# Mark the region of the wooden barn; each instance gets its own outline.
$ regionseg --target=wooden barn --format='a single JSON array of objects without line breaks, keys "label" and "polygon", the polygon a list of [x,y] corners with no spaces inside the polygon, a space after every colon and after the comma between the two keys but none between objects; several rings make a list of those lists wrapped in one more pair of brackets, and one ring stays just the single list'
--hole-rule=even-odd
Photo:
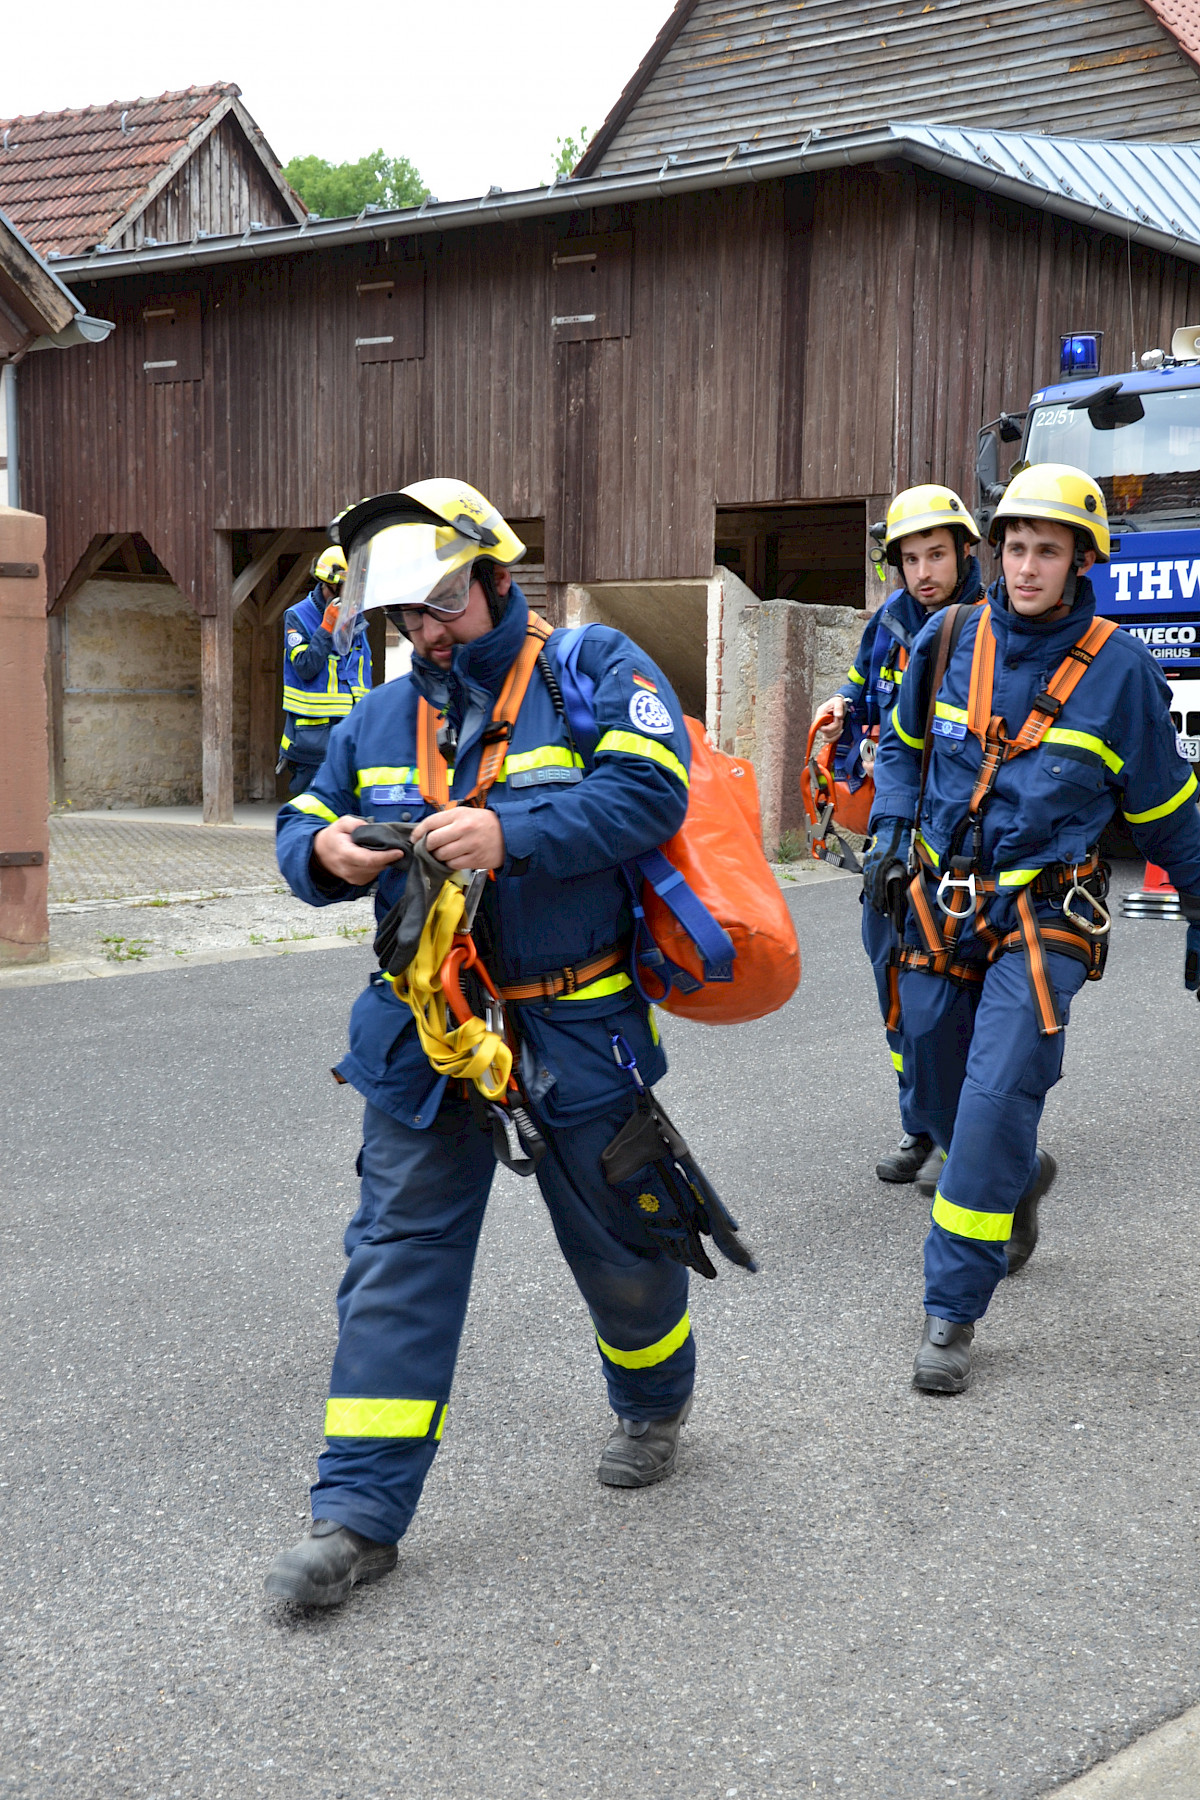
[{"label": "wooden barn", "polygon": [[[69,358],[37,358],[20,370],[21,500],[50,518],[51,704],[58,794],[77,799],[102,763],[114,803],[203,796],[206,818],[227,818],[234,798],[273,796],[282,609],[299,588],[326,521],[352,498],[437,473],[456,473],[480,486],[528,539],[527,587],[554,617],[606,616],[636,631],[726,741],[732,733],[737,616],[755,600],[790,600],[848,621],[881,592],[867,560],[867,528],[898,484],[943,477],[970,493],[978,427],[1055,373],[1060,332],[1101,328],[1111,368],[1200,315],[1200,157],[1200,65],[1174,0],[1090,0],[1054,16],[1032,3],[682,0],[573,177],[547,188],[338,220],[246,220],[172,241],[78,246],[54,264],[89,312],[116,322],[110,341]],[[820,697],[813,672],[793,690],[793,713]]]}]

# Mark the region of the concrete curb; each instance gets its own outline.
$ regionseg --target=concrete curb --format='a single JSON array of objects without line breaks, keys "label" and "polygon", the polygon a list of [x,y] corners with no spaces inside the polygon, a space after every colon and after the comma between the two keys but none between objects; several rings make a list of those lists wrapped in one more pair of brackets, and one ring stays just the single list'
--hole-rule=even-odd
[{"label": "concrete curb", "polygon": [[21,965],[0,971],[0,993],[15,988],[148,973],[184,970],[206,965],[315,951],[361,947],[366,939],[330,935],[261,945],[239,946],[115,963],[103,958],[77,958],[60,962]]},{"label": "concrete curb", "polygon": [[1200,1791],[1200,1706],[1194,1706],[1177,1718],[1151,1732],[1091,1771],[1052,1790],[1055,1796],[1061,1795],[1073,1800],[1195,1800]]}]

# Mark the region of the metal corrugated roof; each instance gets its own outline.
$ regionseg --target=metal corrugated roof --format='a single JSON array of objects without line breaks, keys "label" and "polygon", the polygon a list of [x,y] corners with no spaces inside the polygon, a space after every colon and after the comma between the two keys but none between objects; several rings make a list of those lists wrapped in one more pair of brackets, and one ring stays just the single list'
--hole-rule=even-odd
[{"label": "metal corrugated roof", "polygon": [[827,136],[817,133],[799,147],[690,163],[670,163],[609,177],[572,180],[551,187],[366,214],[355,219],[327,220],[133,251],[99,252],[56,262],[56,269],[70,280],[254,260],[302,250],[407,237],[768,180],[830,168],[901,159],[978,187],[1200,264],[1200,145],[1107,142],[977,130],[939,124],[893,123],[877,130]]},{"label": "metal corrugated roof", "polygon": [[1189,52],[1197,35],[1184,16],[1200,14],[1197,0],[1084,0],[1052,7],[1033,0],[682,0],[578,166],[580,174],[615,174],[673,154],[682,161],[709,157],[747,141],[755,151],[799,143],[812,127],[826,134],[879,127],[889,118],[939,119],[967,126],[979,118],[995,129],[1156,141],[1200,139],[1200,72]]}]

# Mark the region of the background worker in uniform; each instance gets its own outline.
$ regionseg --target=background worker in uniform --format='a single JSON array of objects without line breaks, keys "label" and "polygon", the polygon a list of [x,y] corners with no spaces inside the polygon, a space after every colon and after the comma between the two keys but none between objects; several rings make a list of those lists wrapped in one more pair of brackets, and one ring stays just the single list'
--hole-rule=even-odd
[{"label": "background worker in uniform", "polygon": [[330,544],[314,560],[311,571],[315,584],[306,597],[285,613],[284,727],[277,770],[289,769],[289,793],[302,793],[309,785],[325,757],[333,724],[350,712],[372,687],[371,666],[364,622],[343,654],[335,649],[332,636],[347,566],[343,549]]},{"label": "background worker in uniform", "polygon": [[[930,616],[953,601],[972,602],[982,594],[980,567],[971,547],[981,540],[976,523],[959,495],[944,485],[928,484],[903,490],[890,502],[883,534],[884,561],[901,575],[902,584],[869,619],[844,685],[819,711],[832,717],[820,735],[827,741],[839,738],[836,773],[853,787],[866,778],[863,758],[875,749],[870,733],[878,727],[880,740],[887,731],[914,642]],[[921,1191],[931,1196],[943,1160],[941,1151],[916,1124],[909,1099],[911,1081],[905,1069],[899,1032],[888,1032],[888,1045],[898,1077],[902,1140],[876,1163],[878,1179],[896,1184],[917,1181]],[[863,906],[862,939],[874,971],[881,1009],[886,1021],[890,1005],[888,967],[896,933],[882,894]]]},{"label": "background worker in uniform", "polygon": [[[1178,754],[1166,680],[1143,644],[1096,616],[1088,568],[1109,556],[1109,530],[1102,491],[1086,474],[1062,464],[1029,466],[1012,480],[994,516],[990,538],[1001,546],[1002,575],[988,591],[986,604],[928,624],[915,646],[889,733],[878,756],[866,890],[878,898],[889,867],[903,866],[918,826],[899,986],[905,1065],[912,1064],[916,1117],[947,1155],[936,1189],[925,1248],[925,1324],[913,1381],[923,1391],[957,1393],[970,1382],[973,1331],[1000,1280],[1026,1263],[1038,1239],[1038,1204],[1057,1174],[1053,1159],[1036,1144],[1045,1095],[1060,1076],[1071,1001],[1089,975],[1102,971],[1107,873],[1096,851],[1102,831],[1119,805],[1145,857],[1169,871],[1188,921],[1185,985],[1200,989],[1200,828],[1196,777]],[[940,686],[934,671],[948,651]],[[927,728],[931,753],[923,781]]]},{"label": "background worker in uniform", "polygon": [[[607,1185],[599,1156],[634,1111],[635,1087],[614,1053],[622,1045],[648,1088],[666,1073],[656,1026],[628,974],[631,913],[620,864],[671,837],[687,812],[690,745],[679,704],[662,672],[620,631],[593,626],[581,642],[577,669],[593,686],[598,745],[587,771],[540,664],[534,668],[485,805],[472,804],[498,697],[537,624],[509,570],[525,547],[486,499],[464,483],[438,478],[355,506],[336,525],[350,558],[350,592],[375,605],[382,594],[413,646],[412,673],[372,692],[333,732],[327,757],[312,786],[279,813],[279,863],[294,893],[317,906],[356,898],[375,881],[381,919],[406,891],[401,853],[363,849],[350,835],[363,819],[416,822],[413,836],[449,869],[489,870],[474,935],[509,1008],[524,1089],[550,1147],[537,1174],[559,1244],[590,1311],[617,1426],[600,1457],[601,1482],[645,1487],[671,1474],[695,1374],[686,1267],[666,1254],[652,1227],[660,1201],[644,1179],[628,1193]],[[266,1589],[299,1604],[337,1604],[355,1583],[391,1569],[442,1435],[478,1236],[495,1166],[492,1139],[477,1127],[461,1081],[438,1076],[422,1049],[410,1010],[378,971],[352,1008],[349,1052],[337,1073],[365,1096],[360,1205],[346,1233],[347,1269],[339,1294],[339,1330],[310,1535],[274,1560]],[[419,730],[427,759],[431,720],[445,712],[438,740],[451,763],[450,810],[435,811],[422,796]]]}]

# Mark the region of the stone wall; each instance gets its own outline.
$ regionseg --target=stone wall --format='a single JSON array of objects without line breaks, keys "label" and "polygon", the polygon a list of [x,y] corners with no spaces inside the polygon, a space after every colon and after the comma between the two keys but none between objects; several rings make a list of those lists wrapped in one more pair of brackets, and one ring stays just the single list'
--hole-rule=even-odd
[{"label": "stone wall", "polygon": [[[773,601],[772,605],[797,605],[813,621],[811,693],[813,709],[831,697],[844,682],[848,668],[853,661],[869,614],[844,607]],[[756,727],[759,662],[758,636],[762,607],[747,607],[740,615],[734,653],[736,667],[733,753],[756,761]],[[812,717],[803,720],[805,734]]]},{"label": "stone wall", "polygon": [[[167,583],[93,579],[67,604],[63,628],[63,794],[74,809],[200,804],[201,796],[200,630],[196,612],[178,589]],[[240,617],[234,631],[234,746],[235,800],[245,799],[248,765],[250,628]]]}]

